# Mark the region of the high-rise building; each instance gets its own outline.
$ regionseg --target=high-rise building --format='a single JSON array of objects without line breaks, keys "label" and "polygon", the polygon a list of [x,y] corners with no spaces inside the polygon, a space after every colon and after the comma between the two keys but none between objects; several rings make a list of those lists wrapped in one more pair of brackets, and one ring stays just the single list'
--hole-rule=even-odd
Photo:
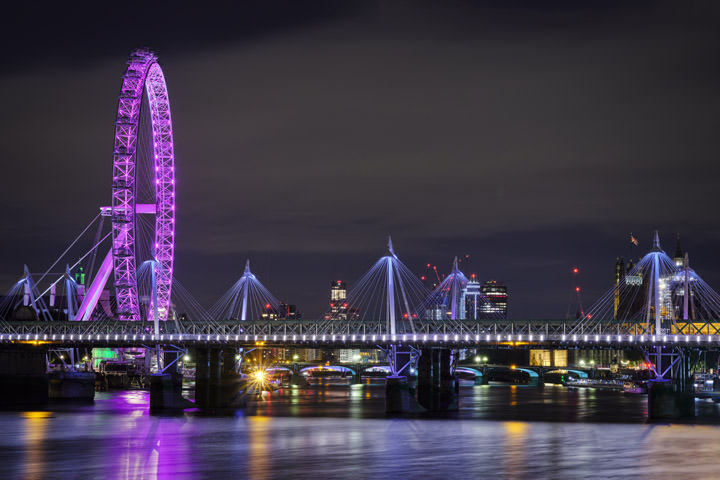
[{"label": "high-rise building", "polygon": [[482,318],[481,305],[482,307],[481,292],[481,287],[479,282],[477,279],[476,274],[472,274],[469,279],[463,291],[463,303],[465,306],[465,318],[475,320]]},{"label": "high-rise building", "polygon": [[507,299],[508,295],[507,288],[504,284],[498,283],[495,279],[484,282],[481,288],[481,293],[487,300],[482,304],[481,309],[483,316],[499,316],[503,318],[507,318],[507,309],[508,311]]},{"label": "high-rise building", "polygon": [[339,280],[331,282],[330,303],[330,315],[332,319],[341,320],[347,320],[347,311],[348,307],[346,282]]}]

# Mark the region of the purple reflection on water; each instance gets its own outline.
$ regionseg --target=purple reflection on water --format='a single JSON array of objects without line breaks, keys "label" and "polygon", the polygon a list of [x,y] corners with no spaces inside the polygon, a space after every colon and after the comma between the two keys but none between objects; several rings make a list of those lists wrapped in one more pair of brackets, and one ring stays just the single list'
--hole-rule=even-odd
[{"label": "purple reflection on water", "polygon": [[[645,399],[595,391],[575,392],[552,388],[544,390],[479,387],[463,390],[462,410],[448,417],[385,418],[381,386],[326,386],[313,389],[293,389],[275,392],[238,415],[222,417],[205,416],[197,412],[171,416],[149,415],[147,391],[100,393],[94,405],[53,407],[46,412],[0,412],[0,460],[5,478],[291,478],[316,477],[339,478],[452,478],[456,477],[579,478],[600,475],[612,477],[714,478],[720,428],[716,425],[651,425],[641,420]],[[710,402],[698,403],[699,421],[718,418],[718,406]],[[613,411],[619,423],[595,423]]]}]

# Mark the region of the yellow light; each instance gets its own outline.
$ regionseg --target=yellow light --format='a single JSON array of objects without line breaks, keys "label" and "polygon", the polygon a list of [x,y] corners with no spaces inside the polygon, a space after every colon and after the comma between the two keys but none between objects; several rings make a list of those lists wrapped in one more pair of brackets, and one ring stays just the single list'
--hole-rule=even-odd
[{"label": "yellow light", "polygon": [[512,364],[514,365],[511,365],[511,369],[516,369],[517,368],[516,365]]},{"label": "yellow light", "polygon": [[52,412],[38,411],[29,411],[21,413],[24,418],[36,419],[49,418],[52,414]]},{"label": "yellow light", "polygon": [[256,371],[252,373],[253,378],[256,382],[261,383],[265,382],[266,375],[264,371],[262,370],[256,370]]}]

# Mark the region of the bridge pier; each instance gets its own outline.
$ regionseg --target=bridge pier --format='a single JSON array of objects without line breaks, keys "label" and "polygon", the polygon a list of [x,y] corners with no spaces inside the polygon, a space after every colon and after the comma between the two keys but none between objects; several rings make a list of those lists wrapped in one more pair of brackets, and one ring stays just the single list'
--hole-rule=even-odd
[{"label": "bridge pier", "polygon": [[[390,365],[391,370],[391,374],[386,377],[386,413],[406,413],[412,411],[416,403],[413,390],[411,390],[408,377],[410,374],[412,362],[417,358],[419,352],[411,347],[405,351],[399,350],[400,345],[389,345],[387,349],[383,349]],[[358,379],[360,376],[360,372],[358,369],[357,373]]]},{"label": "bridge pier", "polygon": [[227,347],[207,347],[196,349],[196,377],[195,398],[196,404],[199,408],[210,409],[221,409],[240,408],[244,407],[244,399],[241,395],[242,384],[240,375],[235,371],[235,349]]},{"label": "bridge pier", "polygon": [[178,356],[183,353],[176,351],[167,351],[163,353],[163,363],[166,367],[162,373],[151,375],[150,380],[150,411],[153,412],[164,410],[180,410],[194,406],[190,401],[182,397],[182,376],[177,369],[177,364]]},{"label": "bridge pier", "polygon": [[48,374],[49,394],[49,399],[66,400],[93,401],[95,392],[95,375],[93,372],[63,371],[53,372]]},{"label": "bridge pier", "polygon": [[354,373],[352,377],[352,384],[356,385],[357,384],[361,384],[362,382],[362,371],[363,367],[360,365],[352,365],[352,370]]},{"label": "bridge pier", "polygon": [[43,405],[49,402],[49,385],[46,360],[47,348],[34,345],[9,344],[0,348],[0,401],[0,405],[9,406]]},{"label": "bridge pier", "polygon": [[451,370],[451,350],[443,348],[424,348],[418,362],[418,371],[417,398],[420,405],[431,411],[450,411],[458,409],[459,384],[457,379]]},{"label": "bridge pier", "polygon": [[298,364],[294,364],[291,369],[290,384],[295,385],[301,387],[309,387],[310,385],[303,375],[300,374],[300,367]]},{"label": "bridge pier", "polygon": [[666,349],[662,346],[657,346],[652,349],[643,351],[646,360],[652,360],[653,372],[656,377],[648,383],[648,419],[663,419],[686,418],[695,417],[695,400],[692,383],[688,374],[690,370],[690,352],[680,348]]},{"label": "bridge pier", "polygon": [[386,377],[386,413],[406,413],[410,411],[411,407],[412,394],[411,394],[407,377],[399,375],[397,376],[390,376]]},{"label": "bridge pier", "polygon": [[648,419],[665,419],[688,418],[695,416],[695,401],[694,396],[691,392],[685,391],[675,382],[667,380],[653,380],[648,383]]}]

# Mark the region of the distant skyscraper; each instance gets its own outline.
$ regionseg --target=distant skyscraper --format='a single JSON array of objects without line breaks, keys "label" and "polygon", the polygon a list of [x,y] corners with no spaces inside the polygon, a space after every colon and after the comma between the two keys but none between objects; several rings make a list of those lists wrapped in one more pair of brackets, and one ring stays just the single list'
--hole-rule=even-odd
[{"label": "distant skyscraper", "polygon": [[469,279],[463,292],[465,311],[466,314],[464,318],[476,320],[482,317],[481,306],[482,306],[481,295],[481,288],[480,284],[477,280],[476,275],[472,274]]},{"label": "distant skyscraper", "polygon": [[486,302],[483,302],[481,309],[483,316],[500,316],[506,319],[508,310],[507,299],[508,295],[506,286],[497,282],[495,279],[484,282],[481,288],[481,292],[486,298]]},{"label": "distant skyscraper", "polygon": [[347,300],[347,295],[346,282],[340,280],[332,281],[330,296],[330,310],[331,318],[343,320],[347,319],[347,311],[348,307]]}]

